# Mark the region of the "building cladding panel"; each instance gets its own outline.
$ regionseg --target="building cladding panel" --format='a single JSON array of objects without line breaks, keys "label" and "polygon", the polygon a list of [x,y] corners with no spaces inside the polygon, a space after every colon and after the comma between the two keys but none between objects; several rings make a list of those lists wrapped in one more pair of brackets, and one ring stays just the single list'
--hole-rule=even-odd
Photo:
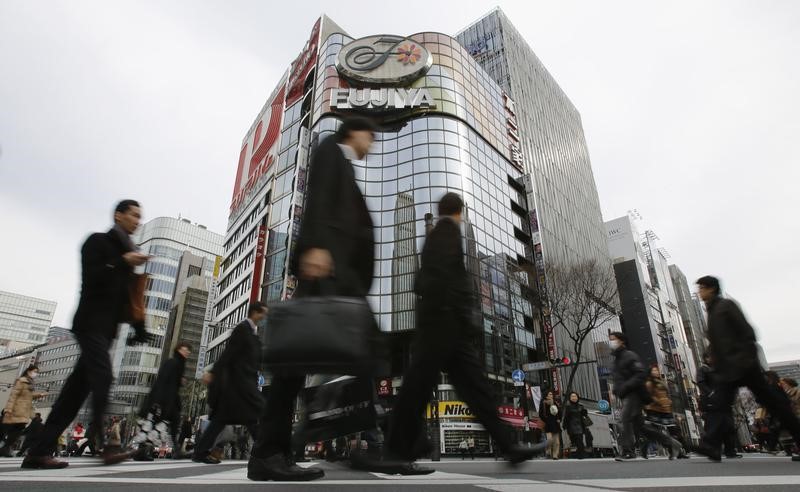
[{"label": "building cladding panel", "polygon": [[[536,213],[544,262],[550,264],[563,264],[592,260],[611,271],[611,266],[598,195],[579,113],[521,35],[500,9],[497,8],[456,35],[463,46],[514,100],[525,165],[533,180],[532,206]],[[578,371],[578,385],[588,398],[598,399],[597,367],[591,364]],[[569,352],[570,340],[556,329],[556,343],[562,353]],[[596,355],[593,344],[586,344],[584,357],[592,360]],[[603,329],[616,329],[618,321],[611,321]]]},{"label": "building cladding panel", "polygon": [[693,355],[694,361],[697,366],[701,364],[703,360],[702,356],[707,346],[705,335],[705,323],[702,317],[696,309],[686,276],[677,265],[670,265],[669,270],[675,293],[678,303],[678,307],[683,323],[686,338]]},{"label": "building cladding panel", "polygon": [[[145,293],[145,325],[152,338],[148,344],[127,346],[126,341],[129,327],[122,329],[114,347],[114,361],[115,384],[112,390],[112,398],[129,404],[131,408],[137,408],[152,386],[160,364],[172,305],[179,276],[181,260],[186,252],[203,259],[200,275],[210,278],[216,257],[222,254],[222,236],[188,220],[169,217],[157,217],[140,226],[132,238],[142,253],[154,256],[145,266],[145,272],[149,275]],[[189,275],[188,264],[183,273]]]},{"label": "building cladding panel", "polygon": [[5,291],[0,291],[0,353],[24,348],[45,342],[56,309],[56,302]]}]

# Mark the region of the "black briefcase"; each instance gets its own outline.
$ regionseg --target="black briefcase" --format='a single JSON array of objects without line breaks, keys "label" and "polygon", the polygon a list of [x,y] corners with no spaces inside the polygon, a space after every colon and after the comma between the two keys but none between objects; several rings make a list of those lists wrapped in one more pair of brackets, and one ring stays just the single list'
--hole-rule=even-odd
[{"label": "black briefcase", "polygon": [[355,433],[376,428],[377,413],[374,404],[374,391],[371,379],[346,376],[317,386],[305,388],[302,393],[306,408],[305,419],[299,428],[304,442],[314,442],[333,439]]},{"label": "black briefcase", "polygon": [[265,332],[263,359],[264,366],[275,372],[330,374],[370,374],[376,362],[377,344],[379,331],[374,317],[366,299],[353,297],[317,296],[313,297],[301,297],[270,305]]}]

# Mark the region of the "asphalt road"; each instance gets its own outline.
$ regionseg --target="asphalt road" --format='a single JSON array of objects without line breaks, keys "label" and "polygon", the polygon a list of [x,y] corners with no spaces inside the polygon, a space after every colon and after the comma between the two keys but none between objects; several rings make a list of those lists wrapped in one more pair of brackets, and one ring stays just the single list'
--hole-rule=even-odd
[{"label": "asphalt road", "polygon": [[251,482],[246,479],[246,462],[229,460],[220,465],[205,465],[184,461],[161,460],[150,463],[129,462],[106,468],[96,460],[89,458],[72,459],[68,469],[49,471],[23,470],[19,468],[20,458],[0,459],[0,490],[55,491],[111,490],[117,492],[130,492],[146,490],[203,491],[251,490],[255,487],[265,487],[271,490],[343,491],[356,489],[385,492],[466,491],[483,492],[487,491],[510,492],[535,491],[545,492],[636,491],[648,492],[725,491],[754,491],[763,492],[800,490],[800,462],[792,462],[788,458],[762,455],[749,455],[742,459],[712,463],[700,456],[685,460],[669,461],[663,458],[620,463],[608,459],[576,460],[535,460],[516,468],[509,467],[506,463],[483,459],[472,461],[451,460],[428,464],[437,469],[436,474],[420,477],[395,477],[351,470],[343,463],[309,463],[302,466],[320,466],[326,471],[326,477],[319,481],[297,484],[266,482]]}]

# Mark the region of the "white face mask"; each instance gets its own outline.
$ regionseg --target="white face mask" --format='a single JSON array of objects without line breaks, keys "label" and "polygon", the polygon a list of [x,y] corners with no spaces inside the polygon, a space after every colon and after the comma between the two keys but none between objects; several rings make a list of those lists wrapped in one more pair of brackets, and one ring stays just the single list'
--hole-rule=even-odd
[{"label": "white face mask", "polygon": [[619,348],[620,347],[620,343],[619,341],[615,339],[616,340],[611,340],[609,341],[609,345],[613,351]]},{"label": "white face mask", "polygon": [[33,371],[29,373],[29,374],[31,378],[36,378],[39,374],[38,372],[34,371]]}]

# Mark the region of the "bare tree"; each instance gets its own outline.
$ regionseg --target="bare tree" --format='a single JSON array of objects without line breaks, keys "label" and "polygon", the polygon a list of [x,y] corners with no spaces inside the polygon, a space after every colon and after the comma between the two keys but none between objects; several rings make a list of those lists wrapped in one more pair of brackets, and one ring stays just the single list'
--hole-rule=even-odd
[{"label": "bare tree", "polygon": [[618,315],[618,289],[613,267],[603,265],[593,259],[577,263],[549,265],[545,267],[546,286],[540,292],[541,307],[544,313],[550,315],[552,329],[560,328],[559,332],[566,335],[571,342],[575,359],[571,365],[565,395],[571,393],[574,380],[583,356],[583,344],[593,331]]}]

